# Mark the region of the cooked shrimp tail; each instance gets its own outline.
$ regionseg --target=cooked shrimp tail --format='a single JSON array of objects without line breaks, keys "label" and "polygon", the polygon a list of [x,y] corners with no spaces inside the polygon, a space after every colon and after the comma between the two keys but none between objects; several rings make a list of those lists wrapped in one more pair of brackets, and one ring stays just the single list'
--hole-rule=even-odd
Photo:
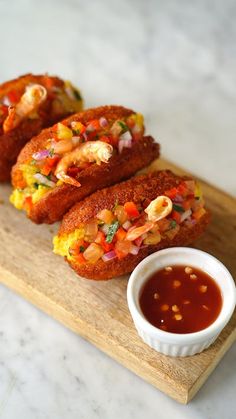
[{"label": "cooked shrimp tail", "polygon": [[47,97],[47,91],[43,85],[37,84],[32,84],[27,86],[25,92],[21,97],[20,101],[14,106],[9,106],[8,111],[8,115],[3,124],[3,129],[5,133],[18,126],[22,120],[28,116],[31,113],[37,110],[41,103],[45,101]]},{"label": "cooked shrimp tail", "polygon": [[60,180],[66,183],[71,184],[78,187],[82,185],[75,179],[67,175],[67,171],[69,167],[75,165],[79,167],[84,163],[88,162],[93,163],[100,165],[102,162],[107,163],[111,156],[112,156],[113,148],[110,144],[97,140],[99,141],[89,141],[85,143],[81,144],[74,150],[65,154],[59,162],[56,168],[55,172],[55,176]]}]

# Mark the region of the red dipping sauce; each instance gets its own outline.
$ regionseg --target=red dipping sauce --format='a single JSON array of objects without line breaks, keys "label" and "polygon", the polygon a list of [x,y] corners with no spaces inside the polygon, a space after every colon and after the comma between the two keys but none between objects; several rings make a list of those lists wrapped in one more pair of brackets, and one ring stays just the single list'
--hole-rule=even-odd
[{"label": "red dipping sauce", "polygon": [[181,266],[177,265],[163,268],[151,276],[144,285],[140,295],[140,307],[146,319],[153,325],[158,328],[168,332],[181,334],[197,332],[206,328],[214,322],[220,313],[222,306],[222,297],[220,289],[214,280],[206,273],[196,268],[189,266]]}]

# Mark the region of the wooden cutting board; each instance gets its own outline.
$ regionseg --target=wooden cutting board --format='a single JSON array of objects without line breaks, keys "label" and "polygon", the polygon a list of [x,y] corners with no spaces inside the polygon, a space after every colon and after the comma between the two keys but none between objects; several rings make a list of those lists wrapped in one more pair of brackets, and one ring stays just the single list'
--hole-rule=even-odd
[{"label": "wooden cutting board", "polygon": [[[8,202],[10,186],[0,186],[0,281],[15,291],[29,301],[89,341],[116,360],[173,398],[182,403],[187,403],[196,393],[214,369],[226,351],[230,348],[236,337],[236,312],[213,346],[200,354],[185,358],[171,358],[157,353],[141,341],[137,334],[127,307],[126,295],[127,277],[119,278],[104,282],[89,281],[78,277],[61,258],[52,253],[52,233],[57,231],[58,225],[50,226],[46,225],[38,226],[30,222],[24,215],[13,208]],[[221,260],[236,278],[236,201],[231,197],[204,182],[201,181],[207,204],[213,214],[212,222],[206,234],[194,245],[212,254]],[[169,168],[181,174],[182,170],[163,160],[153,163],[152,168]]]}]

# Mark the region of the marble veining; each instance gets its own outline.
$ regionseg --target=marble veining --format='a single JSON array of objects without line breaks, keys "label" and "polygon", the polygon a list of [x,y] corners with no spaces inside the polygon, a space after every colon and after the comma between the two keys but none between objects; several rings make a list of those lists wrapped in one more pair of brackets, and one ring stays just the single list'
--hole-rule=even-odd
[{"label": "marble veining", "polygon": [[[161,142],[164,156],[231,193],[236,194],[235,168],[236,40],[236,4],[234,0],[181,0],[172,0],[164,2],[160,0],[103,0],[97,1],[57,0],[0,0],[0,15],[1,55],[0,80],[3,81],[23,73],[48,71],[68,78],[81,87],[88,106],[112,103],[124,104],[145,113],[147,129]],[[146,383],[86,342],[5,288],[0,286],[0,419],[7,419],[84,419],[148,418],[203,419],[231,419],[236,414],[235,395],[236,377],[235,373],[236,349],[235,344],[189,406],[181,406]]]}]

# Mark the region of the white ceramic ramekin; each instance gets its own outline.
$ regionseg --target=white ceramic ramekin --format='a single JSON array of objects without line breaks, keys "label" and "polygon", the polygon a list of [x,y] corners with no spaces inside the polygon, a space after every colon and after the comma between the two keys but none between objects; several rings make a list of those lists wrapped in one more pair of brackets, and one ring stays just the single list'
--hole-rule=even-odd
[{"label": "white ceramic ramekin", "polygon": [[[211,345],[216,339],[231,317],[235,308],[236,298],[236,290],[234,281],[230,273],[222,263],[210,254],[193,248],[176,247],[159,251],[145,258],[135,269],[131,275],[128,283],[127,296],[129,309],[138,333],[143,340],[147,344],[157,351],[170,356],[190,356],[199,353]],[[222,308],[220,313],[216,320],[208,327],[198,332],[183,334],[170,333],[159,329],[149,323],[142,313],[139,302],[140,293],[146,280],[156,271],[170,265],[182,265],[196,267],[208,273],[216,282],[220,288],[222,294],[223,302]]]}]

